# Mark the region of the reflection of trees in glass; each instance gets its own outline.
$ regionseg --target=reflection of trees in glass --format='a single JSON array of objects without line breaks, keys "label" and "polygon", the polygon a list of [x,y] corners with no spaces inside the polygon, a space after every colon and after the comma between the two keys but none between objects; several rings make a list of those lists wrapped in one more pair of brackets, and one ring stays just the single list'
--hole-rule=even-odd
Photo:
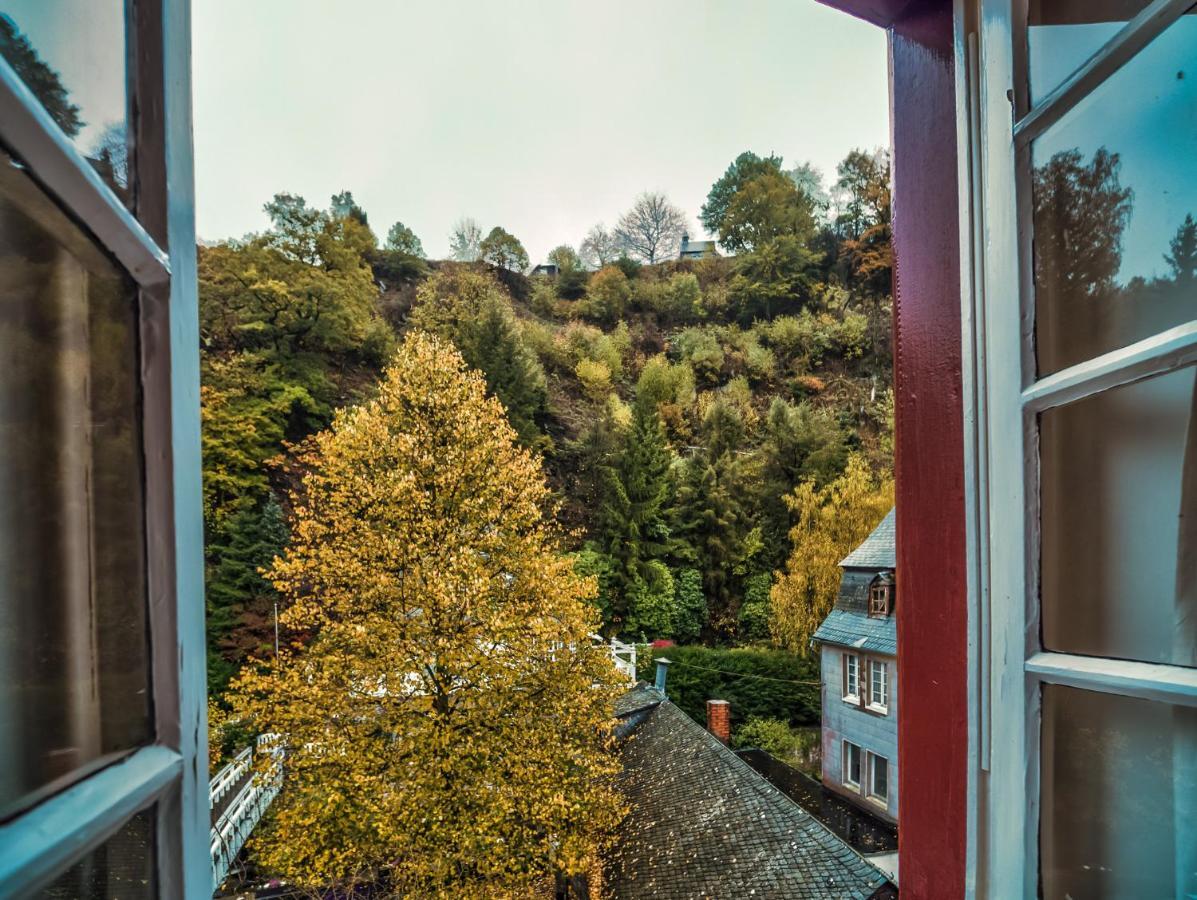
[{"label": "reflection of trees in glass", "polygon": [[1112,287],[1121,263],[1123,231],[1129,222],[1133,206],[1133,190],[1122,186],[1119,179],[1120,157],[1103,147],[1095,152],[1091,162],[1086,164],[1079,149],[1058,152],[1045,164],[1034,170],[1035,274],[1040,289],[1071,298],[1098,296]]},{"label": "reflection of trees in glass", "polygon": [[128,146],[125,122],[110,122],[89,150],[88,156],[96,170],[107,183],[115,188],[124,188],[128,186]]},{"label": "reflection of trees in glass", "polygon": [[1179,284],[1191,284],[1197,277],[1197,224],[1194,220],[1192,214],[1188,214],[1170,242],[1171,254],[1165,254],[1164,258],[1171,268],[1174,280]]},{"label": "reflection of trees in glass", "polygon": [[9,63],[61,129],[70,137],[77,135],[85,123],[81,120],[79,107],[70,102],[68,91],[62,83],[59,74],[43,62],[25,35],[20,32],[12,19],[0,13],[0,53]]}]

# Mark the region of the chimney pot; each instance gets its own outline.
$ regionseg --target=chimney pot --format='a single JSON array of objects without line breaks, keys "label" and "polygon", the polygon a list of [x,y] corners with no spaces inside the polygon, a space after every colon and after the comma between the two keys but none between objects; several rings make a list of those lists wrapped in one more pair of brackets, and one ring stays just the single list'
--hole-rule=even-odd
[{"label": "chimney pot", "polygon": [[664,693],[666,686],[667,674],[668,668],[671,664],[671,660],[664,657],[656,659],[655,687]]},{"label": "chimney pot", "polygon": [[730,743],[730,705],[728,701],[711,699],[707,701],[707,729],[724,744]]}]

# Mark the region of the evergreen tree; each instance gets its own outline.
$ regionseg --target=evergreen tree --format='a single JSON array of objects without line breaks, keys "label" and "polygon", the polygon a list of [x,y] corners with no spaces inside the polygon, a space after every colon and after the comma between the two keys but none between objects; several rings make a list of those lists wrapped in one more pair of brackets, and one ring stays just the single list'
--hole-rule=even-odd
[{"label": "evergreen tree", "polygon": [[673,584],[663,561],[669,550],[669,530],[667,525],[668,475],[671,460],[663,426],[654,404],[641,400],[634,404],[630,429],[617,458],[604,471],[604,495],[600,513],[601,544],[604,553],[611,561],[612,625],[618,630],[652,627],[657,630],[670,630],[670,618],[658,608],[672,606]]},{"label": "evergreen tree", "polygon": [[1188,214],[1170,242],[1171,253],[1163,257],[1172,269],[1174,280],[1179,284],[1191,284],[1197,276],[1197,224],[1194,220],[1192,214]]},{"label": "evergreen tree", "polygon": [[467,362],[484,374],[489,392],[500,400],[507,412],[508,419],[524,446],[535,446],[544,437],[538,423],[546,411],[547,395],[544,374],[537,357],[524,344],[516,321],[508,305],[495,296],[486,301],[477,318],[465,323],[458,340],[459,348]]}]

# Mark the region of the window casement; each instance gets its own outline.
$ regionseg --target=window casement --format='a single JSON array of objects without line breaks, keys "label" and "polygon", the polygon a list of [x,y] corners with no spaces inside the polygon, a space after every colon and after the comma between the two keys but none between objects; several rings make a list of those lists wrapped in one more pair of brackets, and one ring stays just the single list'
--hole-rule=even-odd
[{"label": "window casement", "polygon": [[843,701],[858,705],[860,701],[860,658],[855,654],[845,652],[842,656],[843,686]]},{"label": "window casement", "polygon": [[1197,892],[1197,484],[1197,262],[1192,249],[1197,192],[1192,160],[1197,152],[1196,10],[1192,0],[1089,4],[1056,0],[969,0],[958,5],[956,70],[959,104],[962,218],[966,494],[970,588],[970,809],[974,811],[966,844],[978,896],[1186,896]]},{"label": "window casement", "polygon": [[887,758],[874,753],[870,752],[867,755],[867,781],[866,798],[877,802],[883,806],[888,804],[889,767]]},{"label": "window casement", "polygon": [[889,688],[888,681],[888,663],[878,660],[868,660],[869,677],[867,707],[871,711],[887,714],[888,709]]},{"label": "window casement", "polygon": [[891,614],[893,606],[894,582],[891,573],[884,573],[873,580],[869,589],[869,606],[868,613],[871,618],[884,618]]},{"label": "window casement", "polygon": [[[4,297],[0,336],[0,496],[0,744],[4,749],[0,792],[0,893],[16,896],[113,894],[164,897],[211,895],[206,747],[197,316],[190,107],[190,10],[188,0],[96,0],[68,21],[56,4],[26,3],[5,12],[3,24],[18,52],[0,59],[0,291]],[[29,62],[31,52],[49,68],[61,91]]]},{"label": "window casement", "polygon": [[846,786],[859,790],[862,783],[861,779],[862,749],[857,745],[847,740],[843,741],[842,764],[843,769],[842,778],[842,783]]}]

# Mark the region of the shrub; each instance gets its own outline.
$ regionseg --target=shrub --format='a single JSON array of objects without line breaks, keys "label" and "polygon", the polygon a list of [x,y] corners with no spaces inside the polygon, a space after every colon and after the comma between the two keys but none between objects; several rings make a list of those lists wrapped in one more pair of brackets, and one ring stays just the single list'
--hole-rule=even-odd
[{"label": "shrub", "polygon": [[754,747],[765,751],[776,757],[784,759],[792,753],[796,746],[796,737],[788,723],[779,719],[770,717],[752,717],[735,731],[732,742],[736,748]]},{"label": "shrub", "polygon": [[698,722],[705,722],[705,704],[708,699],[729,700],[733,725],[742,724],[752,717],[773,717],[797,726],[819,724],[821,715],[818,658],[812,655],[801,656],[777,650],[758,648],[740,648],[728,649],[697,646],[677,646],[661,649],[646,649],[638,655],[639,677],[652,682],[656,657],[665,656],[673,663],[668,674],[667,693],[671,700]]},{"label": "shrub", "polygon": [[620,268],[609,265],[593,275],[587,288],[585,311],[589,317],[612,326],[623,317],[631,294],[631,288],[628,279]]}]

